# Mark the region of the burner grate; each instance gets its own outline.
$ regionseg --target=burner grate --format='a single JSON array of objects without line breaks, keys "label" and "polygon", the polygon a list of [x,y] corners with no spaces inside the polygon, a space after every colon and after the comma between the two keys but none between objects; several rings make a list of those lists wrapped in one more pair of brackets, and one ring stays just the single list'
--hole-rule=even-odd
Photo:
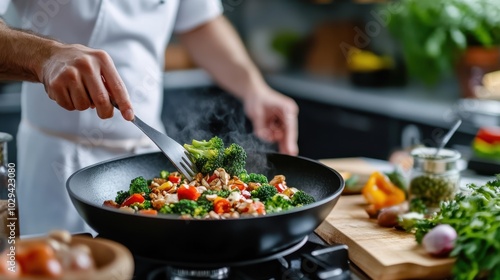
[{"label": "burner grate", "polygon": [[148,271],[147,277],[136,276],[137,279],[158,280],[190,280],[213,279],[263,280],[278,279],[299,279],[303,280],[316,279],[341,280],[352,279],[348,259],[347,246],[343,245],[325,245],[305,240],[297,244],[293,251],[289,248],[286,254],[277,255],[272,259],[266,259],[259,262],[255,261],[251,261],[237,265],[193,269],[185,267],[168,266],[164,264],[158,264]]}]

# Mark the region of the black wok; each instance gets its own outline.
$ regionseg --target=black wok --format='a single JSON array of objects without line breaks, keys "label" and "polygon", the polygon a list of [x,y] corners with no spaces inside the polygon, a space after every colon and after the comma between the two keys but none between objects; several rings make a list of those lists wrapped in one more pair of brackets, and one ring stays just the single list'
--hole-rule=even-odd
[{"label": "black wok", "polygon": [[[67,188],[72,201],[80,215],[100,236],[122,243],[135,254],[144,257],[174,263],[227,264],[262,258],[279,252],[301,241],[315,229],[328,215],[336,203],[344,187],[344,182],[339,173],[315,161],[300,157],[295,157],[279,154],[251,154],[247,166],[248,171],[265,173],[270,178],[277,174],[284,174],[288,185],[305,191],[315,197],[315,203],[280,213],[257,217],[221,220],[183,220],[173,215],[147,216],[127,213],[101,205],[105,200],[114,199],[117,191],[128,189],[130,180],[138,176],[148,178],[157,177],[161,169],[176,170],[161,152],[122,158],[101,163],[79,170],[68,179]],[[258,156],[267,160],[267,164],[257,163]]]}]

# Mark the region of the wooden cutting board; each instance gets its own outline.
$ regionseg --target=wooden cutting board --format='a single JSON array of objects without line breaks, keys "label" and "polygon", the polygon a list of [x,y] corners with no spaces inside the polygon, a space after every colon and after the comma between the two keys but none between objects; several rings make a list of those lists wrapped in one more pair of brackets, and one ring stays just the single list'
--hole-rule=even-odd
[{"label": "wooden cutting board", "polygon": [[316,233],[329,243],[340,243],[347,244],[350,260],[354,263],[370,277],[375,280],[410,279],[441,279],[450,276],[454,260],[450,258],[434,258],[430,256],[416,243],[414,235],[398,230],[379,226],[374,219],[369,219],[364,209],[366,204],[362,195],[342,195],[333,210],[321,225],[316,229]]},{"label": "wooden cutting board", "polygon": [[356,181],[354,185],[348,186],[344,189],[344,193],[359,193],[371,174],[376,171],[388,171],[393,169],[388,162],[386,166],[376,166],[370,163],[366,160],[362,158],[356,157],[350,158],[338,158],[320,159],[319,161],[327,166],[336,170],[343,176],[345,180],[348,179],[345,175],[349,176],[356,176]]}]

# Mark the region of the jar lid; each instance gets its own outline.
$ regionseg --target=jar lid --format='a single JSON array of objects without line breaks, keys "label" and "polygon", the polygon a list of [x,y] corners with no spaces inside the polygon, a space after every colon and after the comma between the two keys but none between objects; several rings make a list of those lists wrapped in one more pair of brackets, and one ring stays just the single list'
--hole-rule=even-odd
[{"label": "jar lid", "polygon": [[459,171],[458,161],[461,157],[461,155],[458,151],[449,149],[441,149],[437,155],[437,148],[433,148],[421,147],[410,151],[414,161],[414,168],[425,172],[438,174],[441,173],[445,173],[451,171]]},{"label": "jar lid", "polygon": [[12,135],[8,134],[9,133],[0,132],[0,143],[4,142],[8,142],[12,140],[13,139]]}]

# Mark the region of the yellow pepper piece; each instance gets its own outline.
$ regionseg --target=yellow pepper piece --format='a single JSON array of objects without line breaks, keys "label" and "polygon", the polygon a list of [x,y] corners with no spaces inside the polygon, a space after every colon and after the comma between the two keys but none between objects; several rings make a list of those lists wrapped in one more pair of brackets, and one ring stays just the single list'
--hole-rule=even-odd
[{"label": "yellow pepper piece", "polygon": [[373,172],[362,190],[362,194],[366,200],[369,204],[373,204],[376,209],[380,209],[401,203],[405,200],[405,195],[404,191],[400,189],[391,182],[389,178],[382,173],[378,172]]}]

